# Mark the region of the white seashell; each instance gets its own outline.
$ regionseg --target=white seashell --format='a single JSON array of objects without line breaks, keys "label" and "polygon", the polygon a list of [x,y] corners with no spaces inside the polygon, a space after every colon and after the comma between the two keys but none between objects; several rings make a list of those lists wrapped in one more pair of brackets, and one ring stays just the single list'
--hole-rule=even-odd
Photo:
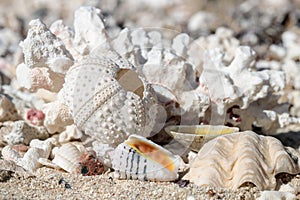
[{"label": "white seashell", "polygon": [[66,77],[64,86],[59,95],[59,99],[63,101],[70,109],[73,115],[74,122],[78,128],[102,143],[116,145],[122,143],[132,133],[142,134],[144,136],[149,136],[154,124],[154,119],[156,115],[154,107],[156,100],[153,96],[154,93],[150,85],[146,83],[142,77],[140,77],[134,69],[119,69],[127,65],[125,62],[110,52],[104,55],[94,56],[87,56],[73,66],[69,71]]},{"label": "white seashell", "polygon": [[81,153],[77,147],[73,144],[72,143],[68,143],[63,145],[55,152],[54,160],[53,158],[52,162],[60,167],[66,171],[70,173],[72,173],[76,171],[76,169],[79,165],[79,160]]},{"label": "white seashell", "polygon": [[300,172],[299,167],[297,164],[286,151],[284,147],[280,141],[272,137],[260,136],[251,131],[244,131],[246,132],[241,132],[229,134],[215,138],[204,145],[199,151],[197,156],[190,165],[190,171],[182,178],[189,180],[197,185],[208,185],[227,188],[236,189],[247,183],[253,183],[259,190],[275,189],[276,185],[276,180],[275,176],[280,173],[296,174]]},{"label": "white seashell", "polygon": [[182,160],[179,156],[171,154],[169,151],[147,139],[141,136],[135,135],[131,135],[126,141],[118,146],[113,153],[112,158],[112,167],[115,171],[115,177],[119,179],[137,179],[141,180],[164,181],[171,181],[179,178],[177,173],[180,166]]},{"label": "white seashell", "polygon": [[174,125],[170,126],[167,126],[165,129],[166,132],[176,140],[182,144],[186,147],[188,147],[192,150],[198,152],[205,142],[207,142],[213,139],[218,136],[235,132],[239,132],[239,128],[235,127],[230,127],[219,125]]}]

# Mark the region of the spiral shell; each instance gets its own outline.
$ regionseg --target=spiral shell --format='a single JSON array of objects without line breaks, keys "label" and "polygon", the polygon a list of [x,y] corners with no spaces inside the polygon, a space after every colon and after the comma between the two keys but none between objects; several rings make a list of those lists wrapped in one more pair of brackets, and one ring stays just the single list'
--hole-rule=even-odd
[{"label": "spiral shell", "polygon": [[127,64],[122,65],[123,61],[115,56],[106,56],[101,55],[93,56],[87,56],[73,66],[69,71],[66,77],[64,86],[59,96],[67,106],[71,109],[75,123],[79,129],[85,131],[85,133],[106,144],[113,144],[116,146],[125,140],[132,133],[137,133],[148,137],[154,124],[156,99],[153,95],[154,93],[150,86],[133,68],[129,69]]},{"label": "spiral shell", "polygon": [[115,177],[119,179],[137,179],[141,180],[164,181],[171,181],[179,178],[177,173],[180,165],[181,159],[179,156],[171,154],[171,153],[162,147],[143,137],[136,135],[131,135],[126,141],[118,146],[114,151],[112,157],[112,167],[115,171]]},{"label": "spiral shell", "polygon": [[172,125],[167,127],[166,126],[165,131],[176,140],[185,146],[189,148],[194,151],[198,152],[205,142],[209,142],[208,141],[213,139],[218,136],[231,133],[238,132],[240,128],[234,127],[230,127],[219,125]]}]

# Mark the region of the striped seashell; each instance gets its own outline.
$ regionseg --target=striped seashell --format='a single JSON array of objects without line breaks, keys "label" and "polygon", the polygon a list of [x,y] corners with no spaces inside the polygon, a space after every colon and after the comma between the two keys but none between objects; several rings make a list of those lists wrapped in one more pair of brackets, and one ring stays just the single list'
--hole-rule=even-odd
[{"label": "striped seashell", "polygon": [[180,143],[194,151],[198,152],[205,142],[207,142],[221,135],[233,133],[239,131],[239,128],[235,127],[231,127],[219,125],[173,125],[165,127],[165,131],[172,137]]},{"label": "striped seashell", "polygon": [[79,166],[79,159],[81,155],[81,153],[77,147],[73,144],[72,143],[69,143],[62,145],[55,153],[54,159],[51,161],[55,164],[66,171],[70,173],[74,173]]},{"label": "striped seashell", "polygon": [[58,97],[71,109],[75,123],[79,129],[85,131],[85,133],[106,144],[112,144],[116,146],[124,141],[132,133],[138,133],[144,136],[149,136],[155,121],[156,111],[155,112],[156,99],[153,94],[154,92],[149,84],[127,63],[110,52],[107,56],[101,54],[96,56],[90,55],[84,58],[73,66],[71,68],[66,76],[64,86]]},{"label": "striped seashell", "polygon": [[174,180],[178,178],[178,171],[181,161],[180,157],[171,153],[167,150],[160,146],[145,138],[141,136],[135,135],[131,135],[125,142],[119,145],[114,151],[112,155],[112,167],[115,171],[115,177],[119,179],[137,179],[141,180],[162,181],[170,181]]}]

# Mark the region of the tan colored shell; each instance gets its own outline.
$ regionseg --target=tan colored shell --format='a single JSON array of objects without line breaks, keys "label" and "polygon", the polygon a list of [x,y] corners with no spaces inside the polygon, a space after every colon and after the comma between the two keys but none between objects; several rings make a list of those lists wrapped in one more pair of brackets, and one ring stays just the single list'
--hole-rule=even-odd
[{"label": "tan colored shell", "polygon": [[239,132],[239,128],[235,127],[230,127],[219,125],[172,125],[167,127],[166,126],[165,131],[176,140],[185,146],[190,148],[192,150],[198,152],[200,148],[204,145],[204,143],[209,141],[213,139],[218,136],[235,132]]},{"label": "tan colored shell", "polygon": [[205,144],[198,153],[197,157],[191,162],[190,171],[182,178],[189,180],[197,185],[208,185],[227,188],[236,189],[246,183],[252,183],[257,186],[260,190],[275,189],[276,185],[276,180],[275,176],[280,173],[296,174],[300,172],[299,167],[286,151],[284,147],[280,141],[272,137],[260,136],[251,131],[245,131],[226,135],[218,137]]},{"label": "tan colored shell", "polygon": [[153,97],[154,93],[150,85],[145,82],[143,78],[138,75],[134,69],[129,69],[130,65],[112,53],[105,56],[101,55],[93,56],[87,56],[73,66],[69,71],[66,77],[64,86],[59,96],[72,112],[75,123],[79,129],[84,130],[86,134],[90,135],[99,141],[106,144],[112,144],[116,145],[122,143],[132,133],[137,133],[148,137],[154,124],[155,112],[154,106],[157,100]]}]

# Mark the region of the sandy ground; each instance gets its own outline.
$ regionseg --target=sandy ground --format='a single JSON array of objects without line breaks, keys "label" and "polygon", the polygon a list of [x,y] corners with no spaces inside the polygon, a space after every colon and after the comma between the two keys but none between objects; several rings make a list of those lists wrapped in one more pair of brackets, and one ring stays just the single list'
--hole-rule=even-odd
[{"label": "sandy ground", "polygon": [[[61,172],[53,169],[43,167],[38,170],[36,174],[36,177],[26,178],[17,177],[12,174],[10,179],[4,182],[0,182],[0,199],[135,199],[133,200],[142,199],[190,199],[188,200],[197,199],[254,199],[260,195],[260,192],[256,188],[244,187],[235,191],[226,189],[214,188],[209,186],[205,187],[199,187],[193,184],[181,181],[182,182],[147,182],[135,180],[117,180],[113,178],[112,172],[108,172],[102,175],[96,176],[85,176]],[[6,177],[10,177],[8,173]]]}]

